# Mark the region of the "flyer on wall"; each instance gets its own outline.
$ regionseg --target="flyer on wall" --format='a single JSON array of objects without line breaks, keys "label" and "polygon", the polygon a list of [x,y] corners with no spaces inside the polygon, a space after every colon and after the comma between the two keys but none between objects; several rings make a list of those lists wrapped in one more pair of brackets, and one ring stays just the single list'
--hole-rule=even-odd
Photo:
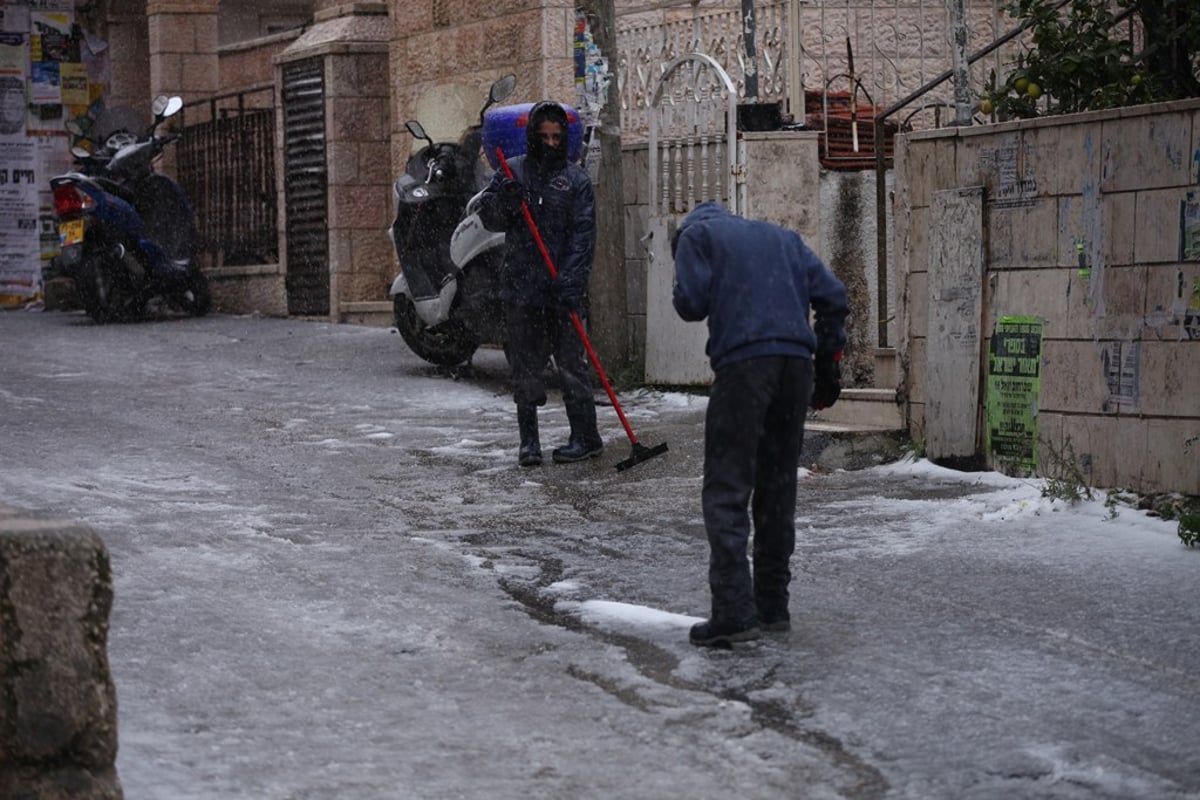
[{"label": "flyer on wall", "polygon": [[0,241],[0,302],[6,305],[20,304],[39,295],[41,291],[41,260],[39,236],[37,166],[38,157],[36,140],[24,139],[0,139]]}]

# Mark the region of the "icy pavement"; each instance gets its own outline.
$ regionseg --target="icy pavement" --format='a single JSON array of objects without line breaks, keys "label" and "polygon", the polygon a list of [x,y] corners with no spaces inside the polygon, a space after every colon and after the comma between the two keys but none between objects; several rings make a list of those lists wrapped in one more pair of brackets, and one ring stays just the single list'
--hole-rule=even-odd
[{"label": "icy pavement", "polygon": [[[1200,553],[1183,548],[1170,525],[1125,508],[1115,519],[1098,501],[1069,507],[1042,497],[1039,482],[942,470],[919,460],[852,472],[802,472],[791,632],[726,651],[697,650],[686,643],[687,626],[707,612],[706,549],[699,507],[703,396],[638,390],[621,401],[643,443],[669,442],[668,454],[619,474],[613,467],[630,449],[613,410],[600,408],[606,454],[587,464],[521,469],[515,465],[516,426],[499,353],[481,353],[474,371],[456,376],[417,361],[393,331],[309,322],[220,316],[98,328],[77,314],[5,312],[0,324],[0,501],[80,519],[100,532],[112,554],[116,590],[109,653],[120,700],[118,773],[129,799],[470,798],[1200,798],[1200,633],[1194,596]],[[557,397],[542,413],[543,445],[554,446],[567,432]]]}]

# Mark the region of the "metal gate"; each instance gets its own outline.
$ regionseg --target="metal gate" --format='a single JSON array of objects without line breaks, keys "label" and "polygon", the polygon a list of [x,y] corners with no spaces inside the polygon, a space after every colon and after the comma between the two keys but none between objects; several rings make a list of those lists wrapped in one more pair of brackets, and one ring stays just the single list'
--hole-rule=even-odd
[{"label": "metal gate", "polygon": [[265,85],[246,90],[214,96],[206,100],[189,103],[184,106],[184,135],[178,146],[180,182],[192,198],[200,240],[198,250],[206,256],[206,266],[228,266],[273,263],[278,259],[279,241],[276,198],[274,85]]},{"label": "metal gate", "polygon": [[674,268],[669,242],[680,219],[700,202],[717,199],[735,214],[745,208],[744,185],[738,179],[743,174],[736,130],[738,92],[728,73],[711,57],[693,51],[670,61],[658,82],[649,107],[649,212],[646,241],[648,247],[645,379],[647,383],[677,385],[710,383],[712,375],[705,351],[707,324],[685,323],[675,314],[672,302]]},{"label": "metal gate", "polygon": [[287,270],[285,280],[289,315],[328,315],[330,310],[330,299],[327,220],[328,216],[326,147],[324,120],[325,102],[322,59],[311,59],[286,65],[283,70],[282,102],[284,133]]}]

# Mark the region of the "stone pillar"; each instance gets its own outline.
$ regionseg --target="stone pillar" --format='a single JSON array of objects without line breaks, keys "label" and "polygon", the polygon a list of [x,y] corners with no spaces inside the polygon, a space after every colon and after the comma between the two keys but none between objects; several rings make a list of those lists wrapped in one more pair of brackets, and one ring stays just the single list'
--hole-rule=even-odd
[{"label": "stone pillar", "polygon": [[390,137],[388,50],[392,31],[384,2],[359,2],[340,5],[327,4],[314,14],[313,25],[275,60],[279,66],[296,60],[318,58],[323,60],[328,208],[328,255],[331,320],[344,321],[353,316],[360,304],[386,301],[397,263],[386,231],[392,220]]},{"label": "stone pillar", "polygon": [[116,773],[117,733],[116,693],[107,658],[108,619],[113,596],[110,563],[103,541],[88,527],[0,505],[0,797],[28,800],[121,800],[123,793]]},{"label": "stone pillar", "polygon": [[219,91],[218,25],[217,20],[219,0],[147,0],[146,12],[149,46],[149,95],[143,103],[148,109],[151,97],[158,94],[179,95],[187,102],[206,99]]},{"label": "stone pillar", "polygon": [[110,12],[105,19],[110,71],[110,89],[105,101],[108,108],[126,107],[145,112],[148,121],[151,96],[149,74],[146,68],[150,56],[146,38],[146,19],[142,7],[127,3],[112,3]]}]

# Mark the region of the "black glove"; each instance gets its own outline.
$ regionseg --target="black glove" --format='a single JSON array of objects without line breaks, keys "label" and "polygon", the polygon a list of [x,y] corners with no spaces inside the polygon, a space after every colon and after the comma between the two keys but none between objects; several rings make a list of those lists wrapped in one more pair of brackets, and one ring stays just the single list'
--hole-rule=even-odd
[{"label": "black glove", "polygon": [[843,351],[839,350],[834,352],[819,353],[814,360],[814,382],[810,405],[815,410],[821,410],[830,407],[835,404],[840,395],[842,387],[842,378],[840,364],[843,357]]},{"label": "black glove", "polygon": [[583,310],[584,300],[582,295],[565,289],[560,285],[557,293],[558,305],[567,313],[579,313]]},{"label": "black glove", "polygon": [[524,198],[524,189],[522,184],[516,179],[506,177],[501,179],[499,186],[498,203],[501,210],[510,217],[515,216],[520,212],[522,202]]}]

